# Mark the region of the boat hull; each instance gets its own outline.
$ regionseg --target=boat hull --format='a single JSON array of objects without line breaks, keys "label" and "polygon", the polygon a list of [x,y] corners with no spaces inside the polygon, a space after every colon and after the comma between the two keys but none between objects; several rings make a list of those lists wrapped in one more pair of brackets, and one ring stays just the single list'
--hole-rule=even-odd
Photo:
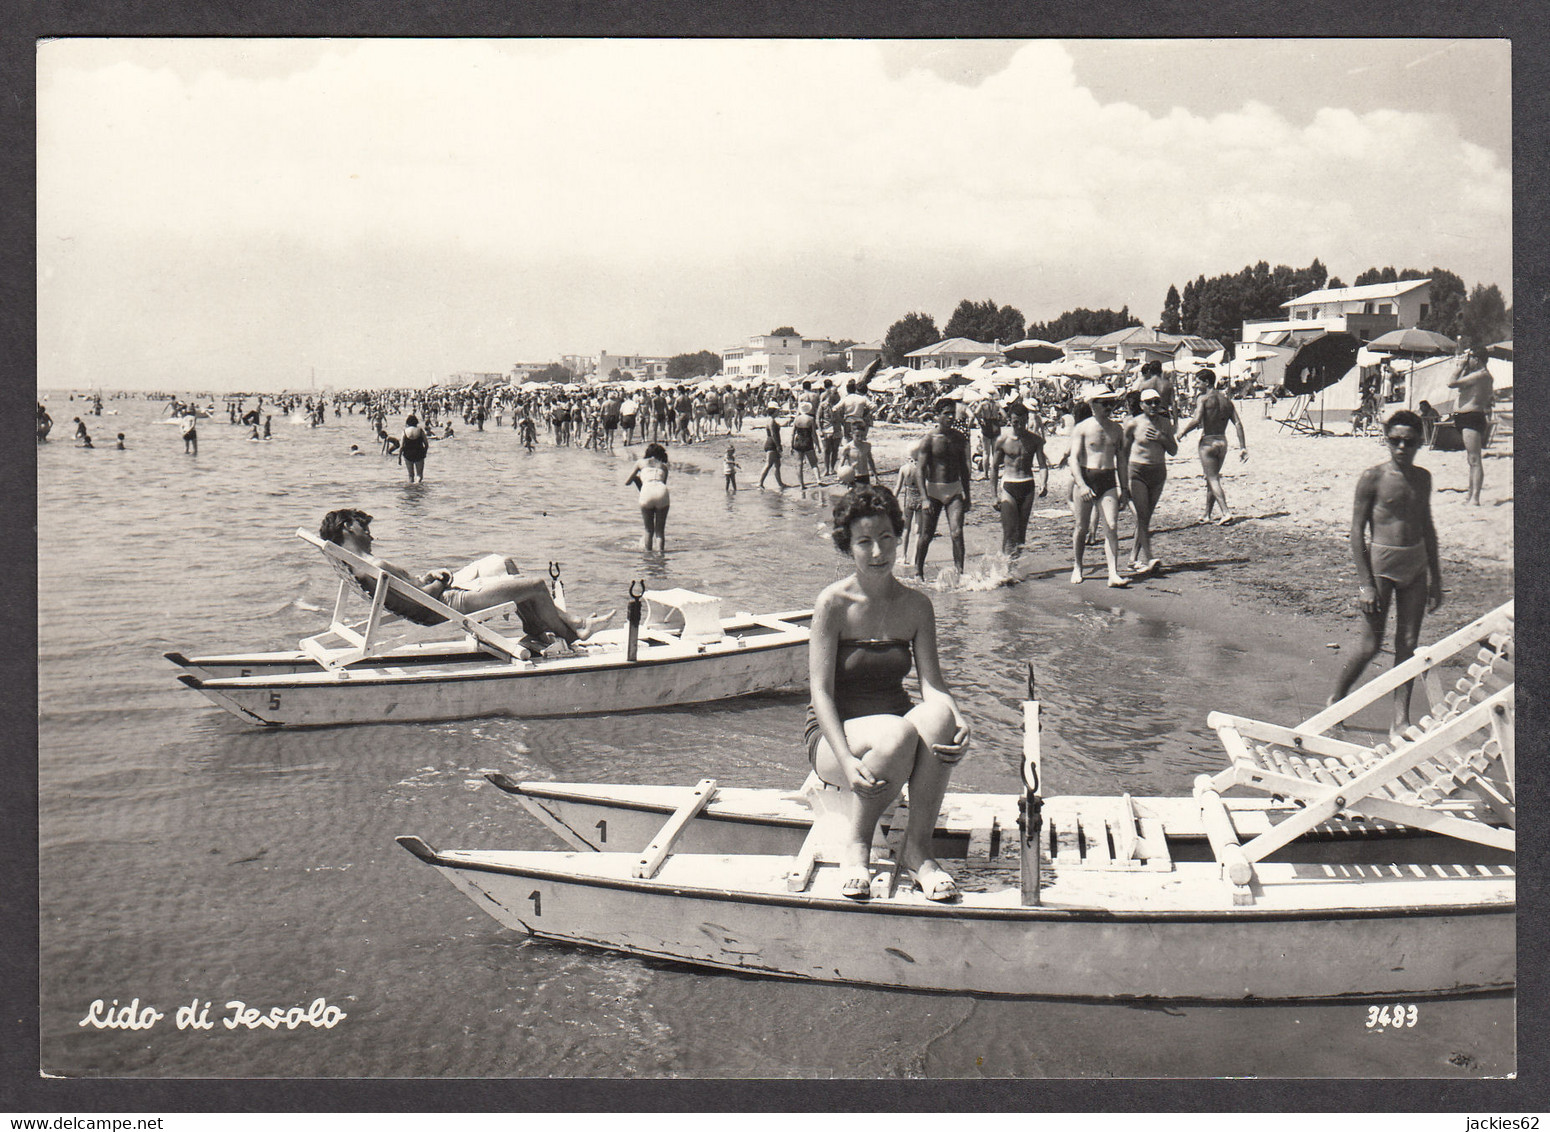
[{"label": "boat hull", "polygon": [[635,662],[627,661],[621,640],[606,641],[575,656],[544,657],[513,663],[447,645],[405,650],[342,669],[323,670],[297,652],[198,658],[167,654],[183,671],[179,681],[239,717],[260,725],[297,727],[411,721],[437,721],[491,716],[546,717],[634,711],[715,701],[805,687],[807,680],[807,613],[777,615],[784,628],[772,629],[769,623],[730,623],[726,639],[704,644],[666,640],[642,643]]},{"label": "boat hull", "polygon": [[1515,884],[1509,867],[1404,870],[1385,866],[1262,865],[1253,907],[1234,907],[1214,863],[1181,864],[1165,875],[1048,867],[1042,906],[1022,907],[1016,882],[965,893],[955,905],[934,904],[912,891],[857,904],[840,896],[834,869],[820,868],[807,892],[785,892],[786,856],[672,854],[652,880],[632,878],[633,853],[438,852],[412,837],[399,840],[505,926],[545,939],[746,973],[914,990],[1017,996],[1210,1000],[1311,999],[1452,994],[1512,987],[1515,975]]}]

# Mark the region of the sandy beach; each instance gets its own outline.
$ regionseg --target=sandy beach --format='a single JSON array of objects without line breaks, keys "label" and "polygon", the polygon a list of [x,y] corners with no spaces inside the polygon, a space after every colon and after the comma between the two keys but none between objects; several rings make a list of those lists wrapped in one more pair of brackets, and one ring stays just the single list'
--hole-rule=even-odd
[{"label": "sandy beach", "polygon": [[[1088,581],[1073,587],[1065,580],[1070,568],[1069,472],[1061,466],[1051,472],[1048,496],[1037,501],[1024,557],[1015,572],[1016,581],[1037,583],[1041,600],[1095,601],[1187,623],[1239,618],[1249,640],[1268,628],[1260,619],[1278,620],[1274,634],[1307,632],[1339,645],[1357,631],[1356,588],[1347,539],[1355,484],[1361,471],[1388,458],[1379,436],[1301,435],[1264,416],[1260,401],[1239,402],[1250,456],[1239,460],[1235,436],[1224,472],[1225,488],[1237,520],[1226,527],[1203,521],[1204,481],[1191,436],[1169,463],[1169,479],[1153,521],[1154,546],[1164,565],[1158,576],[1117,591],[1103,586],[1101,546],[1087,550]],[[1456,626],[1510,598],[1513,593],[1513,437],[1501,429],[1486,452],[1483,506],[1465,505],[1466,464],[1463,451],[1423,450],[1416,462],[1431,471],[1446,598],[1427,625]],[[975,572],[974,557],[999,551],[1001,528],[986,485],[979,481],[966,525],[970,575]],[[878,465],[888,483],[902,456],[927,426],[878,424],[871,437]],[[718,474],[725,437],[673,448],[673,460]],[[754,419],[738,439],[743,490],[755,490],[761,464]],[[952,561],[946,539],[939,535],[928,557],[927,579]],[[1069,439],[1061,434],[1046,440],[1051,463],[1061,462]],[[1122,562],[1128,560],[1131,518],[1121,519]],[[795,479],[789,453],[783,467],[789,482]]]}]

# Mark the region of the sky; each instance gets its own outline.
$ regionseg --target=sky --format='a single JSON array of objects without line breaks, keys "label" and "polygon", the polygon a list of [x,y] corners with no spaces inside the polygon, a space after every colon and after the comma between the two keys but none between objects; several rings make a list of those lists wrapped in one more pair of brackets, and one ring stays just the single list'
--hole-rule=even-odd
[{"label": "sky", "polygon": [[876,341],[905,313],[925,312],[942,328],[961,299],[993,299],[1041,322],[1075,307],[1122,307],[1155,324],[1168,287],[1264,261],[1304,267],[1316,257],[1348,282],[1368,266],[1441,267],[1512,294],[1510,49],[1507,40],[802,41],[798,40],[67,40],[38,45],[38,387],[225,390],[412,385],[574,354],[670,354],[721,349],[787,324],[808,337]]}]

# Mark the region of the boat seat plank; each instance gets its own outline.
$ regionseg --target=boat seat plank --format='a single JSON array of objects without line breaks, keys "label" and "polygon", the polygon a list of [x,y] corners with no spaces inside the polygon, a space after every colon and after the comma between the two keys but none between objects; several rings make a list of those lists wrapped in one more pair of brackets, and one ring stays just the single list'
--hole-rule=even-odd
[{"label": "boat seat plank", "polygon": [[636,862],[632,875],[638,879],[649,879],[655,876],[677,840],[681,836],[688,824],[709,802],[716,789],[716,780],[707,778],[700,781],[664,825],[662,829]]}]

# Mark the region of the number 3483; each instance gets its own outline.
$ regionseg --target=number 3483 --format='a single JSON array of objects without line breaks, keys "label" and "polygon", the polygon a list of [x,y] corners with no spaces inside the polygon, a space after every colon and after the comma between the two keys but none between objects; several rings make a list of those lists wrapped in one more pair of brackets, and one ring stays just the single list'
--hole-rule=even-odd
[{"label": "number 3483", "polygon": [[1409,1005],[1377,1005],[1369,1006],[1365,1025],[1367,1029],[1386,1029],[1413,1028],[1418,1022],[1418,1007],[1413,1004]]}]

